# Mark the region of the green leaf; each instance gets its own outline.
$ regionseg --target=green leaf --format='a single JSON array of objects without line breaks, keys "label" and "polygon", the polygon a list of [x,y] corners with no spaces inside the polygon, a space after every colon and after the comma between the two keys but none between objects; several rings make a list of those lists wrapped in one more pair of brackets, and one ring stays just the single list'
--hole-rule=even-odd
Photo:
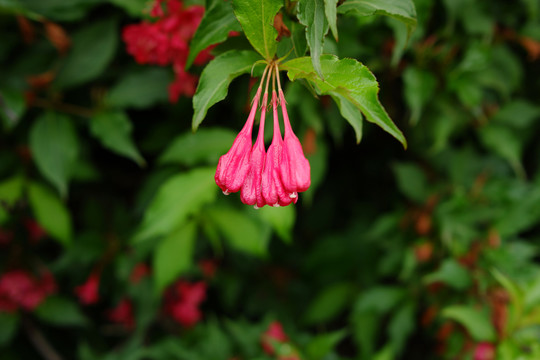
[{"label": "green leaf", "polygon": [[464,290],[471,286],[472,280],[467,270],[459,264],[459,263],[452,259],[446,259],[441,265],[439,269],[434,272],[429,274],[424,277],[424,281],[428,284],[435,282],[442,282],[449,286],[454,288],[458,290]]},{"label": "green leaf", "polygon": [[71,174],[71,171],[78,154],[78,144],[77,135],[70,118],[64,115],[56,113],[49,112],[42,115],[36,119],[30,130],[30,147],[37,166],[40,171],[57,189],[62,196],[65,196],[67,192],[67,184]]},{"label": "green leaf", "polygon": [[18,328],[19,322],[19,314],[15,313],[0,312],[0,347],[2,347],[10,342],[16,333]]},{"label": "green leaf", "polygon": [[338,0],[324,0],[326,18],[333,35],[336,41],[338,41],[338,33],[336,21],[337,21],[337,6]]},{"label": "green leaf", "polygon": [[31,183],[28,190],[29,199],[31,207],[38,222],[50,235],[64,245],[70,245],[72,238],[72,223],[70,213],[64,204],[56,196],[56,195],[45,187],[37,183]]},{"label": "green leaf", "polygon": [[189,69],[198,54],[209,46],[226,40],[230,31],[241,31],[241,28],[232,10],[230,3],[220,0],[214,0],[210,8],[205,13],[190,43],[189,54],[186,63],[185,70]]},{"label": "green leaf", "polygon": [[58,296],[50,296],[41,304],[35,309],[35,315],[45,322],[53,325],[62,326],[83,326],[87,324],[87,320],[80,310],[77,304],[71,300]]},{"label": "green leaf", "polygon": [[368,121],[375,123],[402,143],[405,149],[407,145],[406,140],[402,133],[392,121],[380,103],[377,96],[379,90],[378,83],[372,73],[365,66],[353,59],[345,59],[339,60],[335,55],[322,55],[321,61],[322,70],[325,75],[325,81],[320,80],[316,74],[309,57],[304,57],[291,60],[282,65],[283,69],[288,71],[288,75],[291,81],[298,79],[308,79],[313,85],[317,87],[320,94],[339,94],[349,101],[362,111]]},{"label": "green leaf", "polygon": [[144,13],[145,8],[149,5],[147,0],[108,0],[113,4],[122,8],[128,13],[132,16],[137,17],[142,17]]},{"label": "green leaf", "polygon": [[92,135],[99,139],[103,146],[120,155],[129,158],[141,166],[145,164],[145,162],[135,145],[131,137],[132,125],[129,118],[124,112],[118,111],[109,111],[97,114],[90,120],[90,128]]},{"label": "green leaf", "polygon": [[140,109],[149,107],[157,103],[166,102],[168,99],[168,85],[170,81],[170,73],[166,69],[160,68],[144,68],[135,72],[129,73],[121,77],[119,81],[111,88],[107,94],[106,101],[108,105],[115,107],[130,107]]},{"label": "green leaf", "polygon": [[0,118],[3,119],[6,128],[10,129],[16,126],[24,113],[26,109],[26,106],[23,92],[9,89],[3,87],[0,91]]},{"label": "green leaf", "polygon": [[322,324],[332,320],[346,309],[351,302],[354,291],[354,286],[349,283],[338,283],[324,288],[313,300],[309,305],[304,315],[304,322],[308,325]]},{"label": "green leaf", "polygon": [[389,324],[388,328],[389,338],[390,336],[393,352],[400,353],[407,339],[412,333],[415,329],[415,308],[413,303],[409,302],[402,306],[396,313],[392,318]]},{"label": "green leaf", "polygon": [[338,330],[330,333],[318,335],[311,339],[306,346],[305,350],[307,357],[311,360],[321,360],[333,350],[336,346],[347,334],[346,330]]},{"label": "green leaf", "polygon": [[40,14],[34,18],[38,21],[44,18],[52,20],[63,21],[74,21],[83,18],[88,12],[90,8],[105,0],[73,0],[69,1],[59,0],[49,0],[45,1],[39,0],[17,0],[17,2],[22,4],[28,10]]},{"label": "green leaf", "polygon": [[324,80],[324,73],[321,67],[321,57],[323,49],[323,44],[324,38],[328,30],[328,22],[326,18],[324,0],[300,0],[298,4],[298,18],[301,24],[306,25],[306,38],[310,49],[310,53],[313,66],[320,79]]},{"label": "green leaf", "polygon": [[351,12],[355,15],[360,17],[376,15],[383,15],[395,18],[407,24],[409,35],[417,24],[416,15],[416,10],[412,0],[348,0],[338,7],[338,13],[345,14]]},{"label": "green leaf", "polygon": [[356,136],[356,141],[358,145],[361,141],[362,135],[362,125],[363,117],[361,111],[357,108],[349,101],[344,97],[338,93],[330,92],[330,94],[337,105],[339,109],[341,114],[353,128],[355,132]]},{"label": "green leaf", "polygon": [[233,208],[214,207],[206,209],[205,213],[213,224],[214,223],[219,230],[228,242],[230,246],[239,251],[256,256],[264,256],[267,252],[267,247],[270,237],[269,227],[246,213]]},{"label": "green leaf", "polygon": [[277,48],[277,44],[276,39],[278,34],[273,25],[275,16],[283,5],[283,0],[233,0],[233,6],[234,12],[243,29],[245,35],[256,51],[269,61],[273,58]]},{"label": "green leaf", "polygon": [[252,51],[237,51],[233,50],[225,53],[217,57],[208,64],[203,71],[200,78],[196,93],[193,98],[193,104],[194,112],[192,124],[193,129],[196,130],[205,117],[208,110],[211,106],[225,98],[228,91],[228,87],[232,80],[241,75],[251,71],[254,63],[261,59],[258,55]]},{"label": "green leaf", "polygon": [[411,110],[411,123],[416,124],[420,118],[424,107],[432,97],[435,91],[437,83],[437,80],[434,75],[430,72],[419,69],[413,66],[408,66],[405,70],[403,74],[404,90],[404,94],[407,104]]},{"label": "green leaf", "polygon": [[217,189],[214,179],[215,168],[200,168],[174,176],[167,180],[160,188],[146,211],[141,225],[133,240],[135,242],[146,240],[153,237],[167,235],[182,225],[190,215],[197,213],[204,204],[212,202],[215,198],[217,193]]},{"label": "green leaf", "polygon": [[72,48],[59,72],[54,84],[61,88],[67,88],[82,84],[94,79],[98,76],[105,70],[112,59],[115,51],[118,45],[118,36],[119,32],[116,20],[112,19],[97,21],[91,25],[82,27],[72,36]]},{"label": "green leaf", "polygon": [[424,171],[417,165],[413,163],[398,163],[393,166],[393,168],[397,182],[398,187],[401,193],[410,199],[418,203],[424,203],[430,195],[428,184]]},{"label": "green leaf", "polygon": [[292,243],[292,231],[295,223],[296,215],[296,211],[294,206],[289,206],[277,208],[266,206],[257,210],[253,209],[253,211],[259,215],[261,219],[262,219],[272,226],[277,235],[286,243]]},{"label": "green leaf", "polygon": [[520,175],[524,175],[524,171],[521,164],[521,159],[523,151],[525,145],[520,136],[505,126],[493,123],[490,123],[479,130],[480,138],[484,145],[492,151],[508,161],[519,176]]},{"label": "green leaf", "polygon": [[24,180],[21,176],[17,175],[10,178],[1,183],[0,184],[0,224],[4,223],[8,218],[8,213],[6,207],[8,209],[14,205],[17,200],[21,198],[23,191],[23,186]]},{"label": "green leaf", "polygon": [[195,133],[187,132],[180,135],[174,139],[160,157],[158,162],[161,164],[182,164],[190,167],[199,164],[216,164],[220,156],[226,153],[235,139],[237,134],[230,130],[226,129],[213,127],[209,129],[200,129]]},{"label": "green leaf", "polygon": [[180,275],[189,270],[193,262],[193,256],[196,237],[196,227],[194,222],[191,221],[183,224],[180,228],[175,229],[162,240],[155,249],[153,260],[153,265],[156,282],[156,288],[159,294]]},{"label": "green leaf", "polygon": [[355,304],[355,312],[359,313],[364,312],[382,314],[388,312],[400,302],[406,294],[403,289],[396,286],[379,286],[368,289],[359,296]]},{"label": "green leaf", "polygon": [[464,326],[475,341],[493,341],[496,337],[495,331],[491,323],[488,313],[482,310],[467,306],[456,305],[444,308],[442,312],[442,316],[452,319]]}]

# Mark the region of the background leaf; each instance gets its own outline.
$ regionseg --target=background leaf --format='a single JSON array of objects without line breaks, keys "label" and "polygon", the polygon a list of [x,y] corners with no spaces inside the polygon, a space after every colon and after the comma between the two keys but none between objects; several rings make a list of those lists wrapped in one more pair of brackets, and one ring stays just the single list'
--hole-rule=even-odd
[{"label": "background leaf", "polygon": [[321,290],[319,294],[317,294],[307,308],[304,317],[304,322],[309,325],[321,324],[330,321],[344,311],[352,299],[354,287],[348,283],[339,283],[337,284],[331,285]]},{"label": "background leaf", "polygon": [[162,103],[168,101],[168,83],[172,80],[169,71],[161,68],[147,68],[128,73],[124,76],[111,88],[107,94],[106,99],[107,104],[114,107],[146,108],[157,103]]},{"label": "background leaf", "polygon": [[269,227],[265,226],[263,223],[241,211],[231,208],[212,207],[207,209],[205,213],[225,238],[231,247],[239,251],[256,256],[263,256],[267,254],[267,247],[270,235]]},{"label": "background leaf", "polygon": [[[78,139],[71,119],[64,115],[51,112],[46,112],[36,119],[30,131],[30,147],[37,166],[40,171],[57,189],[61,196],[67,195],[67,185],[75,162],[78,154]],[[49,140],[54,138],[54,142]]]},{"label": "background leaf", "polygon": [[118,44],[118,30],[117,21],[113,19],[107,19],[96,22],[89,26],[82,28],[73,35],[72,40],[72,47],[64,64],[61,68],[55,80],[54,84],[61,88],[67,88],[82,84],[86,82],[94,79],[102,73],[111,61],[113,57]]},{"label": "background leaf", "polygon": [[197,129],[204,118],[209,108],[226,97],[229,85],[233,79],[243,74],[250,72],[255,62],[261,59],[256,53],[249,51],[229,51],[217,57],[208,64],[203,71],[197,89],[196,93],[193,98],[193,105],[194,111],[192,125],[193,129]]},{"label": "background leaf", "polygon": [[179,164],[189,166],[193,166],[199,164],[217,164],[219,157],[226,153],[235,139],[237,134],[231,130],[214,127],[210,129],[201,128],[195,133],[187,132],[176,137],[165,150],[159,159],[159,163],[164,164]]},{"label": "background leaf", "polygon": [[71,216],[66,207],[52,192],[42,185],[35,183],[31,183],[28,189],[29,201],[35,216],[39,224],[54,238],[64,245],[70,245],[72,238],[72,223]]},{"label": "background leaf", "polygon": [[0,224],[4,223],[9,217],[8,209],[14,206],[16,201],[22,197],[23,191],[24,179],[20,176],[14,176],[0,183]]},{"label": "background leaf", "polygon": [[193,255],[195,242],[197,233],[195,223],[188,222],[181,225],[179,228],[175,229],[163,239],[160,241],[159,245],[155,248],[153,260],[153,266],[155,274],[157,292],[160,293],[180,275],[189,270],[193,262]]},{"label": "background leaf", "polygon": [[214,178],[215,168],[199,168],[174,176],[166,181],[160,188],[146,211],[141,225],[134,238],[135,242],[141,241],[154,237],[170,234],[174,229],[179,228],[189,215],[198,212],[201,207],[205,204],[211,202],[215,199],[217,193]]},{"label": "background leaf", "polygon": [[283,0],[262,0],[258,1],[246,0],[234,0],[233,5],[234,13],[242,27],[245,35],[254,48],[261,56],[267,60],[271,60],[276,52],[277,45],[276,38],[278,34],[273,25],[275,15],[283,5]]},{"label": "background leaf", "polygon": [[482,310],[469,307],[467,306],[456,305],[450,306],[442,310],[442,314],[443,316],[454,320],[464,326],[472,337],[477,341],[492,341],[495,339],[496,335],[487,313]]},{"label": "background leaf", "polygon": [[35,313],[38,318],[47,323],[57,326],[83,326],[87,324],[87,320],[80,310],[76,303],[63,297],[55,296],[49,296],[45,301],[36,308]]},{"label": "background leaf", "polygon": [[124,112],[116,111],[103,112],[96,115],[90,120],[90,129],[92,134],[102,142],[103,146],[118,154],[126,157],[141,165],[145,164],[144,160],[137,149],[131,137],[132,127],[131,121]]}]

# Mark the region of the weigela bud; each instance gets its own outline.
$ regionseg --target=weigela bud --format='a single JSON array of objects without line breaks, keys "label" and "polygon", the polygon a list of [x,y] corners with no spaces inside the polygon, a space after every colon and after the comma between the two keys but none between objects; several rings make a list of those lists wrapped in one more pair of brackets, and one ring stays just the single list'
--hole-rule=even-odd
[{"label": "weigela bud", "polygon": [[261,88],[259,88],[255,96],[251,110],[245,125],[236,138],[230,150],[224,155],[220,157],[215,175],[215,179],[216,183],[226,195],[230,193],[239,191],[243,185],[250,168],[250,164],[252,141],[252,130],[255,116],[261,92]]},{"label": "weigela bud", "polygon": [[282,159],[280,165],[280,169],[281,179],[284,187],[291,197],[297,197],[296,193],[306,191],[309,187],[311,183],[310,172],[310,166],[309,161],[305,158],[301,144],[291,127],[286,108],[283,92],[279,90],[280,101],[284,123],[284,138],[282,154]]}]

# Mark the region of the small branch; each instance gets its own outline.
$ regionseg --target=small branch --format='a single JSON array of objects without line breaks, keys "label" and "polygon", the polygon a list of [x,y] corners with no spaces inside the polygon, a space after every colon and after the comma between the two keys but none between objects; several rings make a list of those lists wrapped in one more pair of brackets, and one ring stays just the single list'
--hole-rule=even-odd
[{"label": "small branch", "polygon": [[39,329],[27,318],[23,318],[22,322],[30,340],[36,349],[42,356],[45,360],[63,360],[62,358],[50,344]]},{"label": "small branch", "polygon": [[70,114],[90,118],[94,116],[94,111],[90,109],[75,105],[63,103],[52,102],[47,100],[37,98],[32,100],[32,106],[48,109],[58,110]]}]

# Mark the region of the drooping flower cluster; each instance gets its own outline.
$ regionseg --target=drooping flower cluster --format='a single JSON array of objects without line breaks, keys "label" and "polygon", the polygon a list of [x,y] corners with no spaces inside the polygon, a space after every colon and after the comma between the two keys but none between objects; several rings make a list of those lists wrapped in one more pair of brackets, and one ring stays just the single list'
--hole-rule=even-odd
[{"label": "drooping flower cluster", "polygon": [[[189,42],[193,36],[204,14],[204,7],[195,5],[184,8],[182,2],[178,0],[155,0],[151,13],[157,20],[153,22],[143,21],[142,23],[129,25],[123,29],[122,37],[127,46],[127,52],[132,55],[139,64],[153,64],[163,66],[172,65],[175,75],[175,81],[169,85],[169,97],[171,102],[176,102],[181,95],[191,97],[195,93],[198,77],[188,73],[184,70],[189,52]],[[195,65],[202,65],[213,58],[210,52],[212,46],[199,53],[194,61]]]},{"label": "drooping flower cluster", "polygon": [[[265,70],[260,84],[257,90],[247,121],[235,140],[230,150],[220,158],[215,175],[215,181],[225,195],[235,192],[240,191],[240,199],[244,204],[253,205],[258,208],[268,205],[276,207],[298,202],[298,193],[307,190],[311,183],[309,162],[305,157],[300,142],[294,133],[290,124],[283,92],[280,84],[278,68],[276,64],[270,64]],[[271,80],[273,86],[271,100],[273,119],[273,141],[266,152],[264,141],[264,130],[266,113],[268,102],[268,86]],[[255,143],[252,147],[252,130],[262,90],[266,75],[266,87],[262,99],[259,132]],[[278,106],[281,106],[284,125],[284,137],[282,138],[279,121]],[[274,86],[277,80],[277,94]]]}]

